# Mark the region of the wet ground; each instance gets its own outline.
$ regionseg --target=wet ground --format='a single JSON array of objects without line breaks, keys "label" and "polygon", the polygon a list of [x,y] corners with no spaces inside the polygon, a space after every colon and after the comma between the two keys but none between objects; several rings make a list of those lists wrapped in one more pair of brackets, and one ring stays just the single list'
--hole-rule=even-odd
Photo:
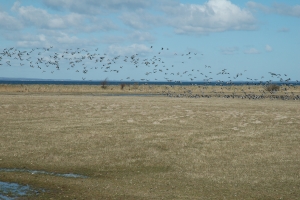
[{"label": "wet ground", "polygon": [[24,172],[34,174],[43,174],[55,176],[58,176],[70,178],[89,178],[86,176],[70,173],[64,174],[50,172],[35,170],[19,169],[10,169],[0,168],[0,172]]},{"label": "wet ground", "polygon": [[0,180],[0,199],[3,200],[10,200],[15,199],[19,197],[25,196],[29,194],[33,194],[38,195],[39,193],[45,191],[43,190],[35,190],[30,187],[31,186],[26,185],[22,185],[15,183],[1,182]]},{"label": "wet ground", "polygon": [[[42,192],[46,191],[43,189],[35,190],[30,187],[31,186],[25,185],[21,185],[17,183],[13,183],[5,182],[0,181],[0,200],[10,200],[14,199],[31,194],[33,194],[37,195],[41,192]],[[57,176],[69,178],[89,178],[86,176],[81,175],[77,174],[69,173],[64,174],[49,172],[36,170],[18,169],[12,169],[0,168],[0,172],[21,172],[35,174],[44,174],[53,176]]]}]

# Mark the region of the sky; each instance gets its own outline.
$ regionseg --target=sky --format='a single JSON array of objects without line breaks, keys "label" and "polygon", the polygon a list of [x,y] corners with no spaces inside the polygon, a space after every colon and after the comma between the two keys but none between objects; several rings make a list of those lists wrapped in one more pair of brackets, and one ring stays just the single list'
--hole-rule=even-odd
[{"label": "sky", "polygon": [[0,0],[0,77],[15,78],[61,79],[84,80],[102,80],[106,79],[121,81],[248,81],[300,81],[300,2],[292,0],[263,0],[259,1],[235,0],[118,0],[24,0],[15,1]]}]

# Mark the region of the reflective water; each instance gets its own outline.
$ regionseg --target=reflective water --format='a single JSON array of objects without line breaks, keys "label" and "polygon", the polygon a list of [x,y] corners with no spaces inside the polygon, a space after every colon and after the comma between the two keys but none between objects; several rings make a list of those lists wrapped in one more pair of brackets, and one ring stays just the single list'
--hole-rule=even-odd
[{"label": "reflective water", "polygon": [[0,180],[0,199],[3,200],[10,200],[15,199],[18,197],[26,196],[28,193],[32,193],[36,194],[40,193],[36,190],[31,189],[28,185],[22,185],[15,183],[1,182]]},{"label": "reflective water", "polygon": [[70,173],[64,174],[49,172],[37,170],[20,169],[13,168],[15,169],[0,168],[0,172],[24,172],[34,174],[43,174],[55,176],[59,176],[69,178],[88,178],[87,176],[81,175]]},{"label": "reflective water", "polygon": [[[15,199],[19,197],[25,196],[29,194],[39,194],[39,192],[44,192],[44,190],[39,191],[31,189],[30,186],[26,185],[22,185],[15,183],[1,182],[0,180],[0,200],[11,200]],[[12,169],[4,168],[0,168],[0,172],[21,172],[35,174],[43,174],[55,176],[70,178],[89,178],[86,176],[77,174],[69,173],[64,174],[49,172],[44,171],[40,170],[17,169],[16,168]]]}]

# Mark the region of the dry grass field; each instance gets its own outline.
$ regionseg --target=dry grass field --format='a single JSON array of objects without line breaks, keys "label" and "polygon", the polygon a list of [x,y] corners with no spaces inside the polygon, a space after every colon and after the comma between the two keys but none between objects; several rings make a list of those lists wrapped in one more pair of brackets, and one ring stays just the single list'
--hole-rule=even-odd
[{"label": "dry grass field", "polygon": [[167,85],[147,85],[131,84],[123,85],[123,89],[120,85],[106,85],[104,89],[101,85],[10,85],[0,84],[0,94],[24,93],[25,94],[41,93],[62,94],[74,94],[78,95],[83,94],[92,94],[96,95],[103,94],[167,94],[172,95],[185,94],[189,94],[208,95],[216,97],[226,95],[240,95],[249,94],[269,96],[274,96],[278,95],[283,96],[298,96],[298,101],[300,98],[300,86],[290,86],[286,85],[279,87],[278,91],[271,92],[267,91],[265,85],[244,85],[236,86],[238,85],[226,86],[214,86],[192,85],[188,86],[184,85],[177,85],[173,86]]},{"label": "dry grass field", "polygon": [[97,93],[116,93],[120,92],[161,93],[165,88],[155,90],[149,86],[137,86],[130,89],[109,86],[104,92],[99,92],[99,86],[17,86],[1,85],[0,90],[0,168],[13,168],[45,171],[59,173],[74,173],[88,176],[88,178],[70,178],[20,172],[0,172],[0,181],[15,182],[22,184],[28,184],[34,188],[44,188],[45,192],[37,196],[31,196],[30,199],[300,199],[300,101],[264,100],[209,98],[169,98],[165,96],[119,96],[89,95]]}]

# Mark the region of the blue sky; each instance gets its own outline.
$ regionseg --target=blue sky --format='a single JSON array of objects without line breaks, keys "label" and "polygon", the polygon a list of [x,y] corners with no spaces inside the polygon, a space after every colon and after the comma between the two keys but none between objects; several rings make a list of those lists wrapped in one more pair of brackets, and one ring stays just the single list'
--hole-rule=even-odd
[{"label": "blue sky", "polygon": [[85,0],[28,0],[12,1],[0,0],[0,58],[0,77],[15,77],[53,79],[94,80],[107,79],[112,80],[137,81],[141,80],[196,81],[213,81],[222,80],[226,81],[249,80],[267,81],[289,80],[293,81],[300,80],[300,2],[290,0],[266,0],[262,1],[228,0],[152,0],[148,1],[142,0]]}]

